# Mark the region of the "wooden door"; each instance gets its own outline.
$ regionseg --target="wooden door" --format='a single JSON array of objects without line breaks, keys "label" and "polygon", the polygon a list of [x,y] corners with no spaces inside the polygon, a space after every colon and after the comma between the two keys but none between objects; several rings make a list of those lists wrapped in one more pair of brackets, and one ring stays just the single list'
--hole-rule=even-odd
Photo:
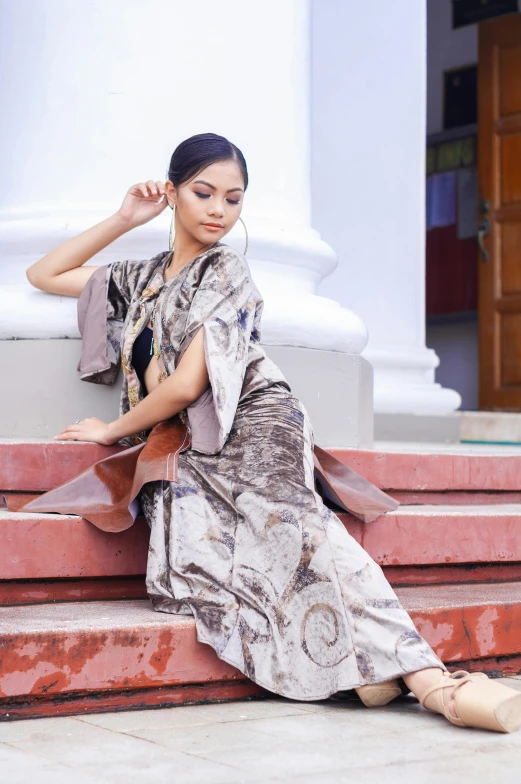
[{"label": "wooden door", "polygon": [[478,141],[479,147],[480,221],[486,220],[483,228],[490,231],[482,241],[488,257],[487,262],[480,251],[479,267],[480,409],[521,411],[521,14],[505,16],[480,25],[479,33],[478,96]]}]

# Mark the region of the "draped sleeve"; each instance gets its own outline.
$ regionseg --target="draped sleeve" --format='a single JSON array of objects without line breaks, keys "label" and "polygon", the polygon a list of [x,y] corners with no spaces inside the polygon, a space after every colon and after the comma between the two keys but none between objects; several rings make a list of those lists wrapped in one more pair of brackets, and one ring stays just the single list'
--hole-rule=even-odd
[{"label": "draped sleeve", "polygon": [[210,382],[210,386],[201,397],[187,408],[192,440],[192,448],[207,454],[214,454],[222,449],[231,429],[240,397],[248,362],[250,343],[258,342],[260,337],[256,324],[256,314],[262,307],[262,299],[251,278],[247,262],[243,256],[232,248],[226,247],[220,254],[212,257],[202,276],[191,304],[184,333],[176,359],[178,363],[199,329],[203,329],[205,359]]},{"label": "draped sleeve", "polygon": [[79,297],[77,305],[78,326],[82,340],[81,356],[77,367],[81,380],[99,384],[114,385],[118,373],[121,360],[121,332],[130,304],[135,296],[140,294],[147,283],[151,272],[165,254],[157,255],[152,261],[136,261],[132,260],[118,261],[100,267],[91,275]]}]

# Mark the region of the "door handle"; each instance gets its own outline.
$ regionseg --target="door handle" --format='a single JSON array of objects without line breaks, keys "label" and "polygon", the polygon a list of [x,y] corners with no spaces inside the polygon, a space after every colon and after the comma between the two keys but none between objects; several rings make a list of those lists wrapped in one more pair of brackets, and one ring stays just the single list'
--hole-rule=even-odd
[{"label": "door handle", "polygon": [[490,222],[488,217],[483,217],[479,225],[478,232],[478,243],[481,255],[482,262],[489,262],[489,254],[485,247],[484,240],[488,236],[490,229]]}]

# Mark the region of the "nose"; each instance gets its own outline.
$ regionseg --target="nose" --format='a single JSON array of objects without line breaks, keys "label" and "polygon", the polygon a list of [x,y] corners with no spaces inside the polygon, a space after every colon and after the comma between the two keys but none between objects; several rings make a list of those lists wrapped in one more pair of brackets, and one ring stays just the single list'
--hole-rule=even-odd
[{"label": "nose", "polygon": [[224,214],[224,206],[222,200],[215,196],[211,201],[210,208],[208,212],[212,216],[221,218]]}]

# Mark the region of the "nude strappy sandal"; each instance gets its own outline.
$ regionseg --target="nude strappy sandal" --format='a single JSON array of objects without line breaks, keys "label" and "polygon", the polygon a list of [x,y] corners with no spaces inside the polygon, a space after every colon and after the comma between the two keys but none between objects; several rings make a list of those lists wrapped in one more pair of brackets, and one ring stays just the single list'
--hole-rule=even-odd
[{"label": "nude strappy sandal", "polygon": [[[451,673],[444,672],[438,683],[428,689],[419,699],[422,707],[430,694],[436,692],[439,711],[452,723],[457,726],[479,728],[511,733],[521,726],[521,693],[491,679],[484,673],[472,673],[462,670]],[[449,714],[450,699],[446,705],[443,698],[443,689],[453,688],[454,707],[457,714],[457,718]]]},{"label": "nude strappy sandal", "polygon": [[375,684],[368,684],[355,688],[355,690],[362,702],[368,707],[377,707],[385,705],[395,698],[403,694],[396,679],[384,682]]}]

